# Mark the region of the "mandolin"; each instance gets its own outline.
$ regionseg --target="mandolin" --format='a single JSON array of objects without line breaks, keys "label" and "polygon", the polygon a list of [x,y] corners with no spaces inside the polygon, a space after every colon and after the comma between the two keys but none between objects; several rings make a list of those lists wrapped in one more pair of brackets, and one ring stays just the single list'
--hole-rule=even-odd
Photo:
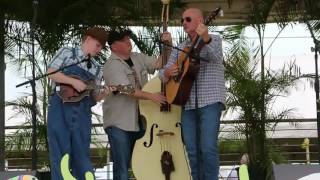
[{"label": "mandolin", "polygon": [[[87,86],[85,90],[81,92],[79,92],[70,85],[68,84],[59,83],[56,88],[57,93],[64,103],[69,102],[77,102],[81,101],[84,97],[91,96],[91,95],[94,90],[105,89],[106,86],[98,85],[96,84],[94,80],[90,80],[92,81],[83,81]],[[123,94],[130,94],[134,93],[135,90],[132,85],[113,85],[108,87],[113,87],[117,90],[112,93],[116,94],[118,93]],[[76,76],[72,75],[71,77],[82,80],[77,76]]]}]

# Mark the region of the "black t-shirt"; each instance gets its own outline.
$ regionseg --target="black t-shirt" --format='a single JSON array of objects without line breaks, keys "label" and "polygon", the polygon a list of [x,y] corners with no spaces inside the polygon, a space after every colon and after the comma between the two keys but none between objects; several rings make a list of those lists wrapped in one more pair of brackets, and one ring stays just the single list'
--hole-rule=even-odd
[{"label": "black t-shirt", "polygon": [[130,57],[128,57],[130,58],[124,61],[131,67],[133,66],[133,63]]}]

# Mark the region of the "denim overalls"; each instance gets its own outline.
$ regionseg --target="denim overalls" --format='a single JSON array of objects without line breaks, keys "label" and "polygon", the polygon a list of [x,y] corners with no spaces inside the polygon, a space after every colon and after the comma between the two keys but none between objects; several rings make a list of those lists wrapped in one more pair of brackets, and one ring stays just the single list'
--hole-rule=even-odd
[{"label": "denim overalls", "polygon": [[[80,102],[64,103],[55,91],[49,98],[48,117],[48,137],[50,153],[51,173],[52,180],[63,180],[60,169],[60,162],[63,156],[67,153],[70,155],[70,166],[73,176],[78,180],[85,179],[85,172],[90,171],[93,173],[93,166],[91,165],[89,153],[91,138],[91,107],[97,103],[90,97],[84,97]],[[78,76],[83,80],[94,80],[95,76],[83,69],[77,66],[72,66],[62,71],[66,75],[74,75]]]}]

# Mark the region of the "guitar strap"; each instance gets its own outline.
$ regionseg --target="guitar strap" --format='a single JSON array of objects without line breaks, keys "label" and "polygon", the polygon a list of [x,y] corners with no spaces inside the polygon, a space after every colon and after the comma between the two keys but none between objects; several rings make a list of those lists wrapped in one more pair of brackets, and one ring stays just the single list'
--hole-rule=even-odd
[{"label": "guitar strap", "polygon": [[[144,134],[144,132],[146,128],[146,120],[144,116],[140,113],[140,110],[138,100],[137,103],[137,107],[138,119],[138,123],[140,131],[141,137],[137,137],[138,139],[142,137]],[[140,90],[142,89],[141,84],[137,75],[137,72],[134,65],[130,67],[132,70],[135,81],[135,86]]]},{"label": "guitar strap", "polygon": [[141,89],[141,84],[137,75],[137,72],[134,64],[132,59],[131,58],[130,56],[129,59],[123,61],[130,67],[130,68],[133,74],[134,81],[135,85],[134,83],[135,88]]},{"label": "guitar strap", "polygon": [[75,47],[73,47],[72,50],[72,57],[74,61],[76,58],[76,54]]},{"label": "guitar strap", "polygon": [[[131,85],[138,89],[141,90],[141,84],[137,75],[137,71],[136,70],[133,62],[131,58],[130,56],[129,59],[125,60],[118,59],[123,63],[124,66],[126,64],[130,69],[131,70],[134,81],[134,83],[135,84]],[[137,107],[136,111],[138,115],[138,123],[140,131],[138,132],[142,132],[144,131],[146,127],[146,123],[145,118],[143,115],[141,115],[139,107],[138,100],[136,100],[136,107]],[[144,133],[140,134],[142,135],[141,138],[143,135]]]},{"label": "guitar strap", "polygon": [[[137,137],[138,139],[141,138],[144,134],[144,132],[146,128],[146,119],[140,112],[138,100],[137,102],[136,100],[137,106],[138,121],[139,129],[140,129],[138,134],[141,135]],[[132,59],[130,57],[132,64],[132,66],[131,66],[128,64],[132,71],[135,82],[135,87],[139,89],[140,90],[142,89],[141,84],[139,79],[137,75],[137,72],[133,63]]]},{"label": "guitar strap", "polygon": [[142,87],[141,88],[141,84],[138,78],[137,73],[133,65],[132,70],[133,70],[133,74],[136,84],[136,86],[140,91]]}]

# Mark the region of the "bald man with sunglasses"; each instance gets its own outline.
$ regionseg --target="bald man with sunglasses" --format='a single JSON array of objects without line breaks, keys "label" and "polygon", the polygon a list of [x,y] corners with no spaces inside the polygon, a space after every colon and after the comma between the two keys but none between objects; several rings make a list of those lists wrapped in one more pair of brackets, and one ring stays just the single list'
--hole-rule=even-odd
[{"label": "bald man with sunglasses", "polygon": [[[220,37],[216,35],[209,34],[207,26],[204,25],[204,18],[201,10],[194,8],[190,8],[185,10],[182,16],[181,22],[185,32],[188,34],[188,39],[178,45],[178,49],[184,49],[184,47],[190,46],[197,36],[205,43],[199,54],[200,58],[200,67],[199,72],[191,90],[190,95],[186,103],[182,108],[182,115],[181,120],[182,134],[189,160],[191,171],[192,180],[218,180],[219,169],[218,140],[218,135],[220,124],[220,119],[222,111],[225,109],[225,85],[222,46],[222,41]],[[163,82],[167,82],[174,76],[178,75],[178,69],[176,62],[180,53],[184,53],[176,49],[173,49],[167,64],[161,69],[159,74],[160,78]]]}]

